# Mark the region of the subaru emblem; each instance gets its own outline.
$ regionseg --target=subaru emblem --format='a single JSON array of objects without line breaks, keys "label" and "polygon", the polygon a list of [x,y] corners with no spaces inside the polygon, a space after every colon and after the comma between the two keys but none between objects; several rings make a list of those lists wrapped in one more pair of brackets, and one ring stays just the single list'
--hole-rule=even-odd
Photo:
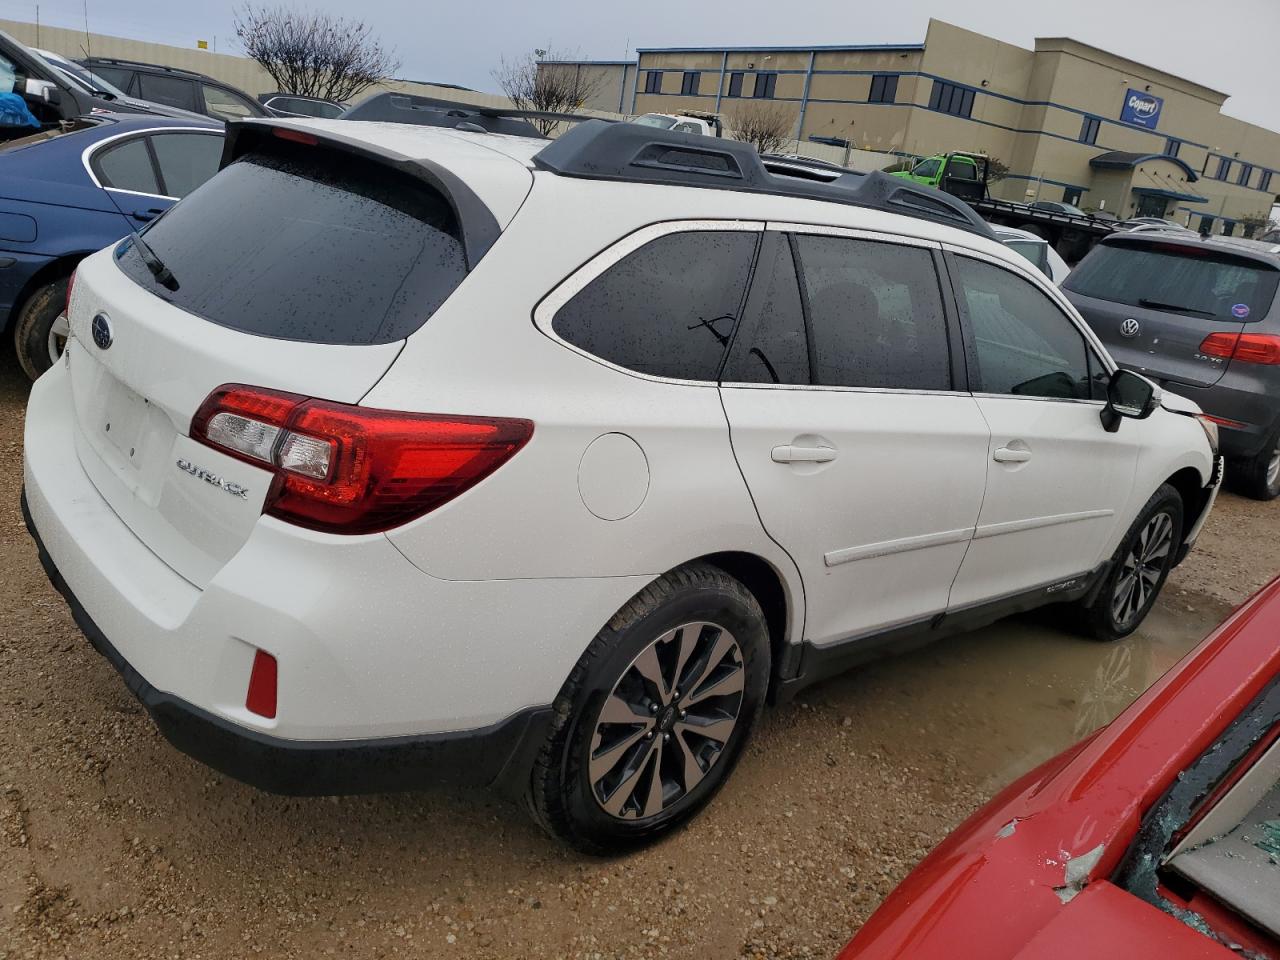
[{"label": "subaru emblem", "polygon": [[1140,323],[1135,319],[1129,318],[1124,320],[1120,326],[1120,331],[1121,335],[1127,338],[1131,338],[1137,336],[1140,331]]},{"label": "subaru emblem", "polygon": [[113,340],[111,325],[109,319],[105,314],[100,313],[94,316],[91,325],[92,338],[96,346],[103,351],[111,347]]}]

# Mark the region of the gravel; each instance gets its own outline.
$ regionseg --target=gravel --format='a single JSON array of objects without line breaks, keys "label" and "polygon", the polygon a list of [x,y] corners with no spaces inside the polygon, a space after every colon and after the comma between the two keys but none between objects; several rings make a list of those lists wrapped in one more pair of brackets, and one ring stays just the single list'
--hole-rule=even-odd
[{"label": "gravel", "polygon": [[1002,785],[1118,711],[1236,602],[1280,568],[1275,508],[1224,496],[1197,552],[1177,574],[1144,639],[1111,649],[1062,633],[1053,614],[1015,620],[879,663],[812,689],[793,704],[770,710],[736,774],[709,811],[667,842],[622,860],[585,859],[540,834],[523,811],[485,792],[436,792],[344,798],[294,799],[266,795],[215,774],[167,746],[109,665],[91,650],[43,575],[18,511],[24,383],[11,363],[0,374],[0,547],[6,572],[0,595],[0,958],[341,957],[803,958],[832,956],[925,852]]}]

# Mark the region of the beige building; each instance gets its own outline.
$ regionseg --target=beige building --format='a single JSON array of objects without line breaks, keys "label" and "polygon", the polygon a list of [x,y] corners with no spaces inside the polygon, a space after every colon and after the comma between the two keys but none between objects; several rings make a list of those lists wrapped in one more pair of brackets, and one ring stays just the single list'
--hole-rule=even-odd
[{"label": "beige building", "polygon": [[1221,114],[1227,94],[1067,38],[1038,39],[1032,51],[931,19],[924,43],[868,46],[640,49],[635,63],[595,63],[626,113],[673,113],[689,109],[720,112],[729,128],[745,111],[768,110],[783,114],[794,139],[923,157],[950,150],[980,150],[1008,164],[1009,177],[992,187],[993,194],[1008,199],[1066,200],[1091,210],[1104,209],[1124,218],[1141,215],[1170,216],[1201,230],[1242,233],[1242,219],[1268,216],[1280,187],[1280,134]]}]

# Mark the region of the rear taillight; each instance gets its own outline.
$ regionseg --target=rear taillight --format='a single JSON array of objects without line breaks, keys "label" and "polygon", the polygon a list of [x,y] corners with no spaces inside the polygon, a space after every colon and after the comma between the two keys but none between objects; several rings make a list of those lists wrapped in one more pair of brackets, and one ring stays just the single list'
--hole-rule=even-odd
[{"label": "rear taillight", "polygon": [[264,506],[264,513],[311,529],[344,534],[372,533],[389,529],[432,511],[481,481],[513,456],[532,437],[533,423],[522,419],[403,413],[334,403],[267,389],[231,384],[214,389],[191,420],[191,438],[276,473]]},{"label": "rear taillight", "polygon": [[1202,341],[1199,351],[1202,355],[1249,363],[1266,364],[1280,364],[1280,337],[1264,334],[1219,332],[1211,334]]},{"label": "rear taillight", "polygon": [[76,271],[73,270],[68,280],[66,295],[64,306],[64,314],[70,317],[70,308],[76,276]]}]

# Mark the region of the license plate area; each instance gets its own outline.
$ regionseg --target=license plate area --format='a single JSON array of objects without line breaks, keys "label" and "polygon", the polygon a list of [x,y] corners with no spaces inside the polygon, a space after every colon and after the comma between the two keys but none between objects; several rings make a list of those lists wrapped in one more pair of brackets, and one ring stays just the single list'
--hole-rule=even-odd
[{"label": "license plate area", "polygon": [[128,463],[136,469],[140,468],[147,439],[149,401],[117,381],[105,383],[106,394],[100,416],[100,429],[108,442],[121,456]]}]

